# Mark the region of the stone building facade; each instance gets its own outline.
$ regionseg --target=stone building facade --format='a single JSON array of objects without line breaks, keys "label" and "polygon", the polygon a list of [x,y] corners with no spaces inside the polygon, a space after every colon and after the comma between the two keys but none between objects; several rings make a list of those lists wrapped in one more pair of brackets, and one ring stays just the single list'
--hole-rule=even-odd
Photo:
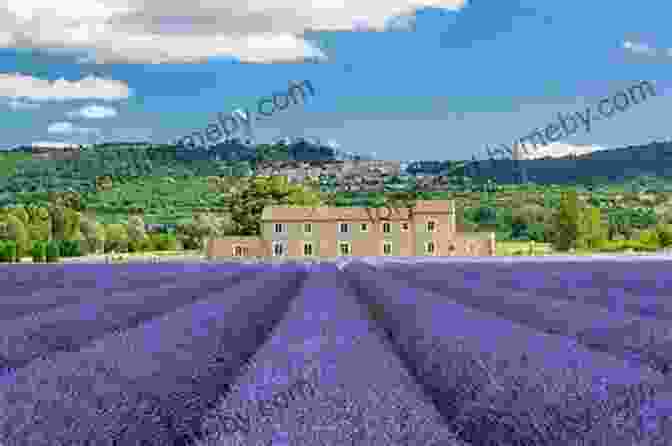
[{"label": "stone building facade", "polygon": [[413,208],[405,209],[342,207],[302,207],[270,206],[263,209],[261,223],[261,237],[227,237],[207,240],[206,255],[210,258],[233,257],[310,257],[329,258],[346,256],[495,256],[495,244],[494,233],[461,233],[456,230],[454,202],[447,200],[418,200]]}]

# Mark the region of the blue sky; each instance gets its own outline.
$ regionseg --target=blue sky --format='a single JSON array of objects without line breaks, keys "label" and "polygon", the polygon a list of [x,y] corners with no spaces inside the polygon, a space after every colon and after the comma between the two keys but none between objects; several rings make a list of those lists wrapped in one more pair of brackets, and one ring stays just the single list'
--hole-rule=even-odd
[{"label": "blue sky", "polygon": [[0,9],[0,79],[1,147],[37,142],[90,143],[97,141],[150,139],[158,143],[168,142],[214,123],[219,112],[227,114],[239,108],[256,113],[257,101],[276,92],[286,92],[290,81],[310,80],[317,93],[303,104],[295,104],[254,125],[255,141],[267,142],[278,136],[309,136],[336,142],[343,150],[402,160],[485,158],[485,145],[507,144],[557,120],[557,112],[571,114],[644,80],[655,82],[657,95],[618,114],[558,143],[558,147],[622,147],[672,139],[670,120],[672,88],[672,27],[668,26],[672,3],[660,1],[639,2],[507,0],[385,0],[295,0],[279,2],[256,0],[169,2],[154,0],[75,0],[45,8],[40,0],[9,0]]}]

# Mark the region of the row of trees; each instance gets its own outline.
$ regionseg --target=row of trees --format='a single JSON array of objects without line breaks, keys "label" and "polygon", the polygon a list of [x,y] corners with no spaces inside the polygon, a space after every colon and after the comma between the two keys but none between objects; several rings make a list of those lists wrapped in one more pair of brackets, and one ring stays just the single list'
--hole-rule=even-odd
[{"label": "row of trees", "polygon": [[207,215],[199,215],[190,223],[178,225],[176,233],[148,232],[142,216],[136,215],[130,216],[127,221],[122,223],[104,224],[96,221],[95,216],[85,211],[81,212],[63,205],[54,203],[47,207],[27,206],[0,209],[0,260],[7,252],[8,261],[31,256],[38,262],[50,258],[67,257],[99,253],[118,252],[170,251],[182,248],[189,249],[202,249],[202,237],[224,234],[221,222],[215,217]]},{"label": "row of trees", "polygon": [[[609,221],[605,226],[599,208],[590,206],[582,206],[579,202],[576,191],[563,192],[558,212],[554,215],[552,227],[554,233],[553,244],[556,249],[563,251],[574,249],[607,250],[618,250],[624,248],[628,248],[636,250],[651,250],[672,246],[672,225],[660,223],[653,228],[639,231],[637,239],[633,237],[632,227],[624,224],[622,220]],[[615,238],[616,233],[623,234],[629,234],[622,241]]]}]

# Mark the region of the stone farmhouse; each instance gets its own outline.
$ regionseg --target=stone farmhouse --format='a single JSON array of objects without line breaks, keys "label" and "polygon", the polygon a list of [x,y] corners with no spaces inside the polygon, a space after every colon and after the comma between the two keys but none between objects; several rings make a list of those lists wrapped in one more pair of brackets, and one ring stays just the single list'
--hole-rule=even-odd
[{"label": "stone farmhouse", "polygon": [[494,233],[459,233],[456,229],[454,202],[449,200],[418,200],[412,208],[307,207],[266,206],[262,212],[260,237],[227,237],[211,239],[206,242],[206,254],[208,258],[237,257],[312,257],[329,258],[345,256],[495,256],[495,242]]}]

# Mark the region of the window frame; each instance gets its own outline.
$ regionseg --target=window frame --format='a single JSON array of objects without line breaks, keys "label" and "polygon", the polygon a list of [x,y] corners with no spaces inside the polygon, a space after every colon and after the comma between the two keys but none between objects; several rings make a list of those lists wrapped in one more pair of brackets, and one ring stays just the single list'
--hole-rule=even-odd
[{"label": "window frame", "polygon": [[[233,257],[242,257],[243,255],[243,250],[241,245],[233,245],[232,248]],[[237,254],[238,251],[236,250],[240,250],[240,254]]]},{"label": "window frame", "polygon": [[[383,222],[382,225],[381,231],[385,234],[391,234],[392,230],[391,232],[392,225],[391,227],[391,222]],[[385,231],[386,226],[387,224],[388,231]]]},{"label": "window frame", "polygon": [[400,227],[402,232],[408,232],[410,227],[410,226],[409,222],[401,222],[401,226]]},{"label": "window frame", "polygon": [[368,223],[360,223],[360,232],[368,233],[369,232],[368,227]]},{"label": "window frame", "polygon": [[[344,241],[339,241],[338,244],[338,248],[339,256],[351,256],[352,254],[352,247],[350,242]],[[347,254],[343,254],[342,249],[340,249],[344,246],[347,246]]]},{"label": "window frame", "polygon": [[[435,233],[438,225],[436,220],[434,219],[428,219],[426,222],[426,231],[429,233]],[[433,225],[431,230],[429,229],[431,223]]]},{"label": "window frame", "polygon": [[[313,233],[312,229],[312,222],[304,222],[303,225],[303,230],[304,234],[311,234]],[[307,226],[310,230],[306,231]]]},{"label": "window frame", "polygon": [[[436,251],[437,251],[436,246],[436,242],[435,244],[434,240],[430,240],[425,242],[425,254],[428,255],[435,255]],[[433,248],[431,252],[430,251],[429,249],[430,243]]]},{"label": "window frame", "polygon": [[[314,256],[313,243],[309,241],[303,241],[302,246],[303,244],[303,256],[306,257],[312,257]],[[310,254],[306,254],[306,248],[309,247],[310,249]]]},{"label": "window frame", "polygon": [[[392,254],[392,243],[389,241],[386,241],[382,242],[382,252],[384,256],[391,256]],[[386,253],[385,250],[386,247],[389,247],[389,253]]]},{"label": "window frame", "polygon": [[[273,241],[272,244],[272,257],[283,257],[287,256],[287,251],[284,243],[280,241]],[[282,254],[276,254],[276,247],[281,245],[282,249]]]},{"label": "window frame", "polygon": [[[350,223],[344,222],[339,222],[338,227],[338,233],[341,234],[349,234],[351,233],[350,228]],[[342,231],[342,230],[344,226],[347,230],[346,231]]]},{"label": "window frame", "polygon": [[[277,234],[284,234],[288,231],[285,230],[287,229],[286,224],[282,223],[274,223],[274,233]],[[278,226],[280,226],[280,231],[276,230],[278,229]]]}]

